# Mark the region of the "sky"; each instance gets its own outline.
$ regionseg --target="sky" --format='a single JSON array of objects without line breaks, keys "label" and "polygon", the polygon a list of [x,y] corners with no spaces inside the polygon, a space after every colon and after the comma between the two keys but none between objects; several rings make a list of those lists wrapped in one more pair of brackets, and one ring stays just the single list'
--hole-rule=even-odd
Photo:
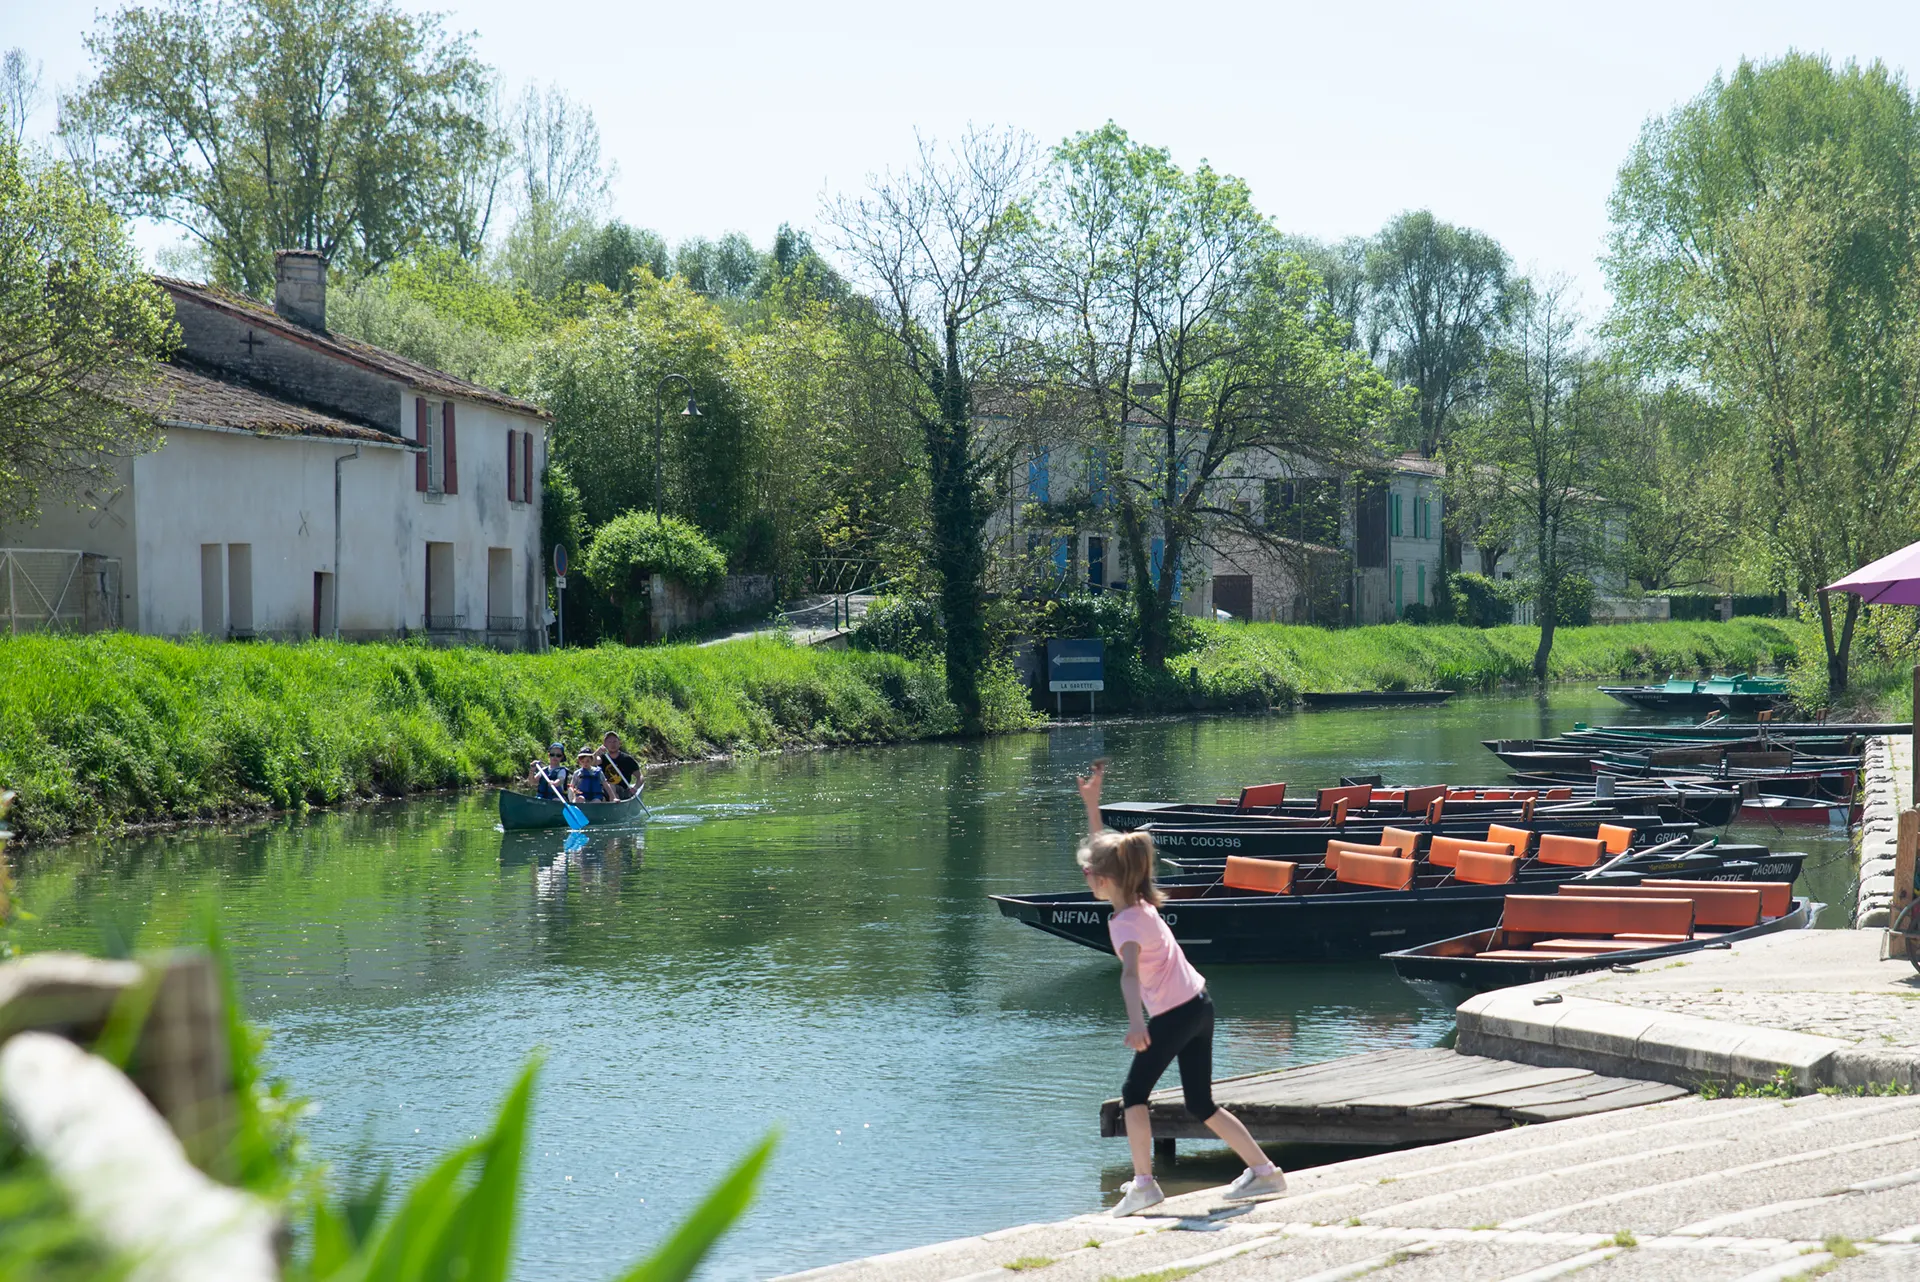
[{"label": "sky", "polygon": [[[1379,3],[1363,6],[1283,2],[978,0],[962,5],[843,0],[646,5],[597,0],[400,0],[404,8],[439,8],[511,88],[552,82],[593,109],[617,174],[610,213],[676,240],[740,229],[764,246],[781,221],[818,229],[823,198],[860,189],[869,175],[909,161],[918,133],[948,139],[971,125],[1017,126],[1048,144],[1111,119],[1187,166],[1203,159],[1248,181],[1257,202],[1282,231],[1331,239],[1371,233],[1400,211],[1420,208],[1495,236],[1524,271],[1571,276],[1589,313],[1605,308],[1606,204],[1616,171],[1646,121],[1701,92],[1718,70],[1795,49],[1920,71],[1920,4],[1747,0],[1743,3]],[[75,87],[89,74],[84,41],[97,5],[56,0],[0,0],[0,47],[20,46],[43,63],[47,89]],[[151,252],[168,239],[148,230],[140,241]]]}]

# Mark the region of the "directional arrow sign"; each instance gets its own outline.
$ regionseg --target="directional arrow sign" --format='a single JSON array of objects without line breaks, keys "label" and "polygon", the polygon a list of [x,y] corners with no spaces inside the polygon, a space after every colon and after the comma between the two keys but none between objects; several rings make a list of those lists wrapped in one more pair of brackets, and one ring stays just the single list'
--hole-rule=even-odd
[{"label": "directional arrow sign", "polygon": [[1096,639],[1052,640],[1047,643],[1047,671],[1049,692],[1099,692],[1104,690],[1104,641]]}]

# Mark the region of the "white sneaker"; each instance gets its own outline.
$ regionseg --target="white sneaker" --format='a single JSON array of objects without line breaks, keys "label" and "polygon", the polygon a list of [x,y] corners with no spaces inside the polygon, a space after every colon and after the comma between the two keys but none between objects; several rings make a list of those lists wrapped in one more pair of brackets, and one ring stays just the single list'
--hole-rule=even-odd
[{"label": "white sneaker", "polygon": [[1166,1197],[1153,1177],[1136,1177],[1124,1186],[1125,1192],[1121,1201],[1112,1208],[1109,1214],[1114,1217],[1124,1217],[1137,1214],[1164,1201]]},{"label": "white sneaker", "polygon": [[1225,1195],[1228,1200],[1243,1200],[1284,1194],[1287,1189],[1285,1173],[1277,1168],[1271,1173],[1264,1176],[1256,1175],[1251,1168],[1245,1169],[1229,1188]]}]

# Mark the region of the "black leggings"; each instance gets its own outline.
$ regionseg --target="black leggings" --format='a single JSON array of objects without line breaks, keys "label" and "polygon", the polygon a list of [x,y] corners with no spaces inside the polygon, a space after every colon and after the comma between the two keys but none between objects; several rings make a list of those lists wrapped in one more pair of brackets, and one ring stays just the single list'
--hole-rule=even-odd
[{"label": "black leggings", "polygon": [[1186,1111],[1203,1123],[1218,1110],[1211,1093],[1212,1043],[1215,1013],[1209,996],[1204,992],[1190,1001],[1148,1019],[1149,1048],[1135,1054],[1123,1086],[1122,1097],[1123,1107],[1144,1106],[1166,1068],[1177,1058]]}]

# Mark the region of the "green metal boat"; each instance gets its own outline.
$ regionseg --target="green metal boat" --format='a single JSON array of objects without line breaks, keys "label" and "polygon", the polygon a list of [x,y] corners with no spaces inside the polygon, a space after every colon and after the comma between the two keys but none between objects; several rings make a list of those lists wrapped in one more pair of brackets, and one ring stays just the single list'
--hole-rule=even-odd
[{"label": "green metal boat", "polygon": [[[569,807],[559,802],[501,789],[497,795],[501,828],[508,830],[571,827],[565,812]],[[645,817],[644,783],[633,798],[621,801],[577,803],[570,807],[584,813],[589,827],[610,827],[630,823]]]}]

